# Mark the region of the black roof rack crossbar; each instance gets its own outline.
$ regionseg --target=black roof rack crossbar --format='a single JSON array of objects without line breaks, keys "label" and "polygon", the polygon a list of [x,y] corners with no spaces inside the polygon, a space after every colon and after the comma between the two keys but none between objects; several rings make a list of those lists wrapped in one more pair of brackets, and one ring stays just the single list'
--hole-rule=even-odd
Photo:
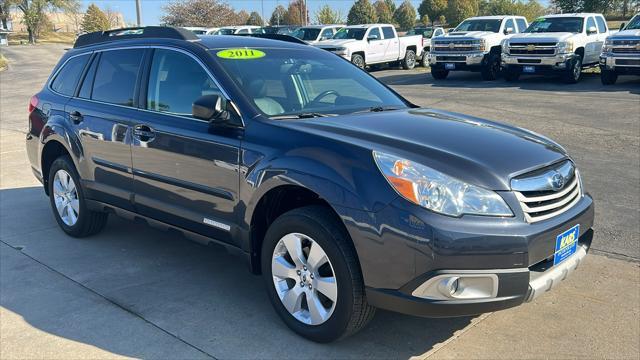
[{"label": "black roof rack crossbar", "polygon": [[147,38],[160,38],[184,40],[198,40],[198,37],[192,32],[182,28],[163,26],[147,26],[145,27],[137,27],[125,28],[103,31],[93,32],[81,35],[77,38],[74,44],[74,48],[92,45],[119,40]]},{"label": "black roof rack crossbar", "polygon": [[239,35],[261,38],[276,40],[290,42],[292,43],[308,45],[306,42],[293,36],[282,34],[261,34],[258,33],[254,34],[241,34]]}]

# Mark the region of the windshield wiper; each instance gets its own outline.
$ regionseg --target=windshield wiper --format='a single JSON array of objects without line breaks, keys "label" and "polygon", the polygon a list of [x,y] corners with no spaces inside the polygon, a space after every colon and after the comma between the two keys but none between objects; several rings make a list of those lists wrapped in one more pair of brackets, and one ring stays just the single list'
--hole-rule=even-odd
[{"label": "windshield wiper", "polygon": [[367,109],[354,112],[355,113],[374,112],[381,112],[388,111],[399,110],[399,108],[394,106],[375,106]]},{"label": "windshield wiper", "polygon": [[292,114],[284,115],[272,116],[269,118],[275,120],[290,119],[302,119],[309,118],[326,117],[337,116],[334,114],[329,114],[313,112],[307,112],[309,113],[304,113]]}]

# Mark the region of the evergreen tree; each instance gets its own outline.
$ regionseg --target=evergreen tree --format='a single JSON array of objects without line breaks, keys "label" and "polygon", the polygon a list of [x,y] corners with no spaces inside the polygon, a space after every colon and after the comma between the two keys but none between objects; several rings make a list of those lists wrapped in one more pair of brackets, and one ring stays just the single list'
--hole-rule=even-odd
[{"label": "evergreen tree", "polygon": [[448,1],[446,0],[423,0],[419,6],[418,11],[421,17],[426,16],[433,20],[437,19],[446,13]]},{"label": "evergreen tree", "polygon": [[357,0],[354,4],[349,11],[347,19],[347,24],[352,25],[374,23],[378,22],[376,11],[372,4],[367,0]]},{"label": "evergreen tree", "polygon": [[393,13],[388,6],[387,2],[384,0],[377,0],[373,5],[376,11],[376,14],[378,18],[378,22],[381,23],[392,23],[393,21]]},{"label": "evergreen tree", "polygon": [[263,20],[258,12],[254,11],[252,12],[251,12],[247,21],[246,24],[247,25],[264,26],[264,24]]},{"label": "evergreen tree", "polygon": [[342,15],[339,11],[335,11],[328,5],[324,5],[315,15],[315,21],[319,24],[340,24],[344,22]]},{"label": "evergreen tree", "polygon": [[110,24],[109,20],[104,12],[99,9],[95,4],[90,4],[87,9],[86,13],[83,18],[81,25],[81,31],[86,32],[104,31],[110,29]]},{"label": "evergreen tree", "polygon": [[416,19],[417,15],[415,9],[409,0],[405,0],[396,10],[393,16],[396,24],[397,24],[401,31],[407,31],[415,26]]},{"label": "evergreen tree", "polygon": [[446,17],[450,25],[456,26],[465,19],[474,16],[478,14],[479,10],[479,0],[449,0],[446,13]]},{"label": "evergreen tree", "polygon": [[270,18],[269,23],[269,24],[273,26],[278,25],[286,25],[287,11],[282,5],[278,5],[274,10]]}]

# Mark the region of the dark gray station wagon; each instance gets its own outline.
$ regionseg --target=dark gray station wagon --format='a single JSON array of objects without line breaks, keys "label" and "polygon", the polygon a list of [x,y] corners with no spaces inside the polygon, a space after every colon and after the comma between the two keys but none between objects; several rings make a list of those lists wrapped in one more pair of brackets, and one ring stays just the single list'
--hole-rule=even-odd
[{"label": "dark gray station wagon", "polygon": [[459,316],[494,311],[526,303],[560,283],[583,260],[591,242],[594,213],[592,198],[585,192],[576,165],[559,144],[532,132],[482,119],[415,106],[365,72],[329,52],[292,42],[246,37],[220,36],[198,38],[185,30],[166,27],[144,27],[80,35],[74,47],[64,55],[41,91],[31,98],[26,142],[33,173],[43,184],[59,226],[72,237],[92,236],[104,228],[109,214],[146,220],[150,225],[174,229],[197,241],[219,243],[247,259],[251,271],[264,277],[274,309],[292,330],[314,341],[327,342],[351,335],[366,325],[378,308],[427,317]]}]

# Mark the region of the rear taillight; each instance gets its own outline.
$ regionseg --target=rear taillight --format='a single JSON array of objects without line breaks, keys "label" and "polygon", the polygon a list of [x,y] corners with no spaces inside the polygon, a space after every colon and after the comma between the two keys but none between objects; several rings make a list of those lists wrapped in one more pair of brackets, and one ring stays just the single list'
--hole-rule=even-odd
[{"label": "rear taillight", "polygon": [[38,104],[39,100],[37,96],[35,95],[33,96],[32,96],[29,103],[28,110],[29,113],[33,112],[36,108]]}]

